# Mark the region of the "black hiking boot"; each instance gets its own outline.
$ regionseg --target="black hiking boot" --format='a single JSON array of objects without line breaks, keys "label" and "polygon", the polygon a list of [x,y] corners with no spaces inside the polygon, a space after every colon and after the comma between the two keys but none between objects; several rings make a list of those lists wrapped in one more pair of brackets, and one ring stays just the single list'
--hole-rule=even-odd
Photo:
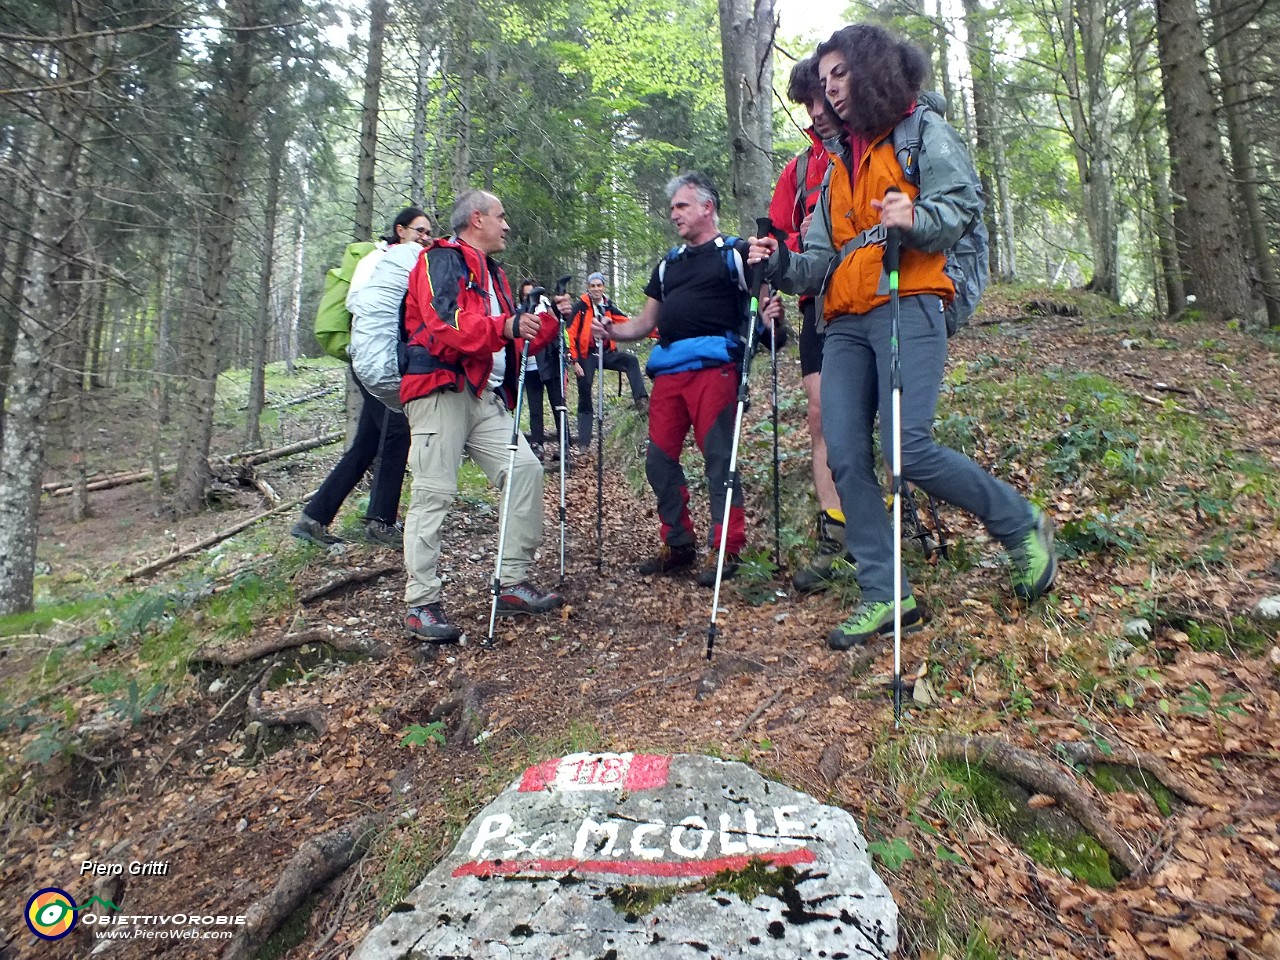
[{"label": "black hiking boot", "polygon": [[341,538],[329,532],[327,526],[322,524],[303,513],[293,525],[290,532],[294,537],[317,545],[326,548],[344,542]]},{"label": "black hiking boot", "polygon": [[646,576],[657,574],[670,574],[693,567],[697,560],[697,550],[694,544],[673,547],[663,542],[657,554],[637,567],[637,573]]},{"label": "black hiking boot", "polygon": [[[718,553],[708,555],[707,562],[694,578],[699,586],[710,588],[715,586],[717,573]],[[736,575],[742,562],[739,554],[726,553],[721,577],[722,581],[732,580]]]},{"label": "black hiking boot", "polygon": [[845,523],[834,518],[828,511],[820,511],[817,520],[816,551],[809,565],[796,573],[793,579],[793,585],[798,592],[806,594],[819,592],[828,589],[839,574],[833,567],[835,561],[846,556]]}]

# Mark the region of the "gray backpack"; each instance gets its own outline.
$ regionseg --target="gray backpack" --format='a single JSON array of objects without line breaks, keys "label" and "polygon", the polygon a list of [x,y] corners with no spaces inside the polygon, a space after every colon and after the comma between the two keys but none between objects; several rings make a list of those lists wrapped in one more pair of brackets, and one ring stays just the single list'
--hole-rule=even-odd
[{"label": "gray backpack", "polygon": [[[956,295],[944,314],[948,338],[970,322],[989,280],[989,235],[980,212],[957,242],[945,252],[944,271],[954,284]],[[923,125],[931,113],[941,119],[942,98],[932,92],[920,95],[917,108],[894,128],[892,138],[895,154],[907,180],[919,185],[919,161]],[[969,173],[978,198],[986,203],[978,175],[970,163]]]},{"label": "gray backpack", "polygon": [[349,296],[347,303],[352,312],[351,339],[348,349],[355,375],[372,395],[394,411],[402,410],[399,391],[401,378],[400,355],[403,303],[407,294],[409,273],[426,250],[418,243],[400,243],[389,247],[378,263],[368,282]]}]

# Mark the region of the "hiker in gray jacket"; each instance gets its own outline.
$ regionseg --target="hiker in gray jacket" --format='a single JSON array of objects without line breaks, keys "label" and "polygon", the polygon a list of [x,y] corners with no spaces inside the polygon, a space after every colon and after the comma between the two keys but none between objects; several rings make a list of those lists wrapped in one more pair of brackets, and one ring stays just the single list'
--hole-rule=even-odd
[{"label": "hiker in gray jacket", "polygon": [[[834,156],[801,254],[791,253],[770,238],[752,238],[749,263],[768,259],[767,278],[785,292],[818,295],[824,330],[821,408],[829,461],[847,520],[847,547],[855,561],[862,602],[826,638],[831,649],[847,649],[894,630],[894,534],[880,488],[881,468],[873,453],[875,419],[879,411],[881,452],[886,462],[892,459],[890,295],[883,262],[887,229],[898,229],[902,239],[899,285],[902,477],[931,495],[974,513],[1010,552],[1015,595],[1031,603],[1051,587],[1057,571],[1051,520],[1012,488],[963,455],[934,442],[933,422],[947,354],[944,308],[955,297],[955,284],[946,271],[947,251],[983,212],[967,153],[957,134],[939,115],[924,115],[917,171],[908,176],[895,149],[893,132],[905,116],[921,108],[920,86],[929,62],[917,48],[874,25],[856,24],[837,31],[817,48],[819,75],[828,102],[845,127],[840,150]],[[903,628],[919,630],[923,612],[903,577],[901,598]]]}]

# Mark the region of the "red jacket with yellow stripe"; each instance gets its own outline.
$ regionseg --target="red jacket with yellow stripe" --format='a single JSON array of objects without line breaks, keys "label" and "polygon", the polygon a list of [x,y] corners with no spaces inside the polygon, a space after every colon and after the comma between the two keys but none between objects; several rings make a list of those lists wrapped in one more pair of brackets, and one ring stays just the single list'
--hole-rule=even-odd
[{"label": "red jacket with yellow stripe", "polygon": [[[405,305],[406,362],[399,392],[402,404],[442,390],[462,391],[464,387],[477,397],[483,394],[493,367],[493,354],[505,347],[507,355],[504,396],[509,409],[514,407],[517,379],[524,374],[519,359],[523,341],[505,339],[503,329],[517,309],[505,273],[494,260],[459,238],[435,239],[411,271]],[[558,323],[548,312],[539,313],[540,331],[528,347],[531,354],[548,345],[558,332]],[[500,312],[493,314],[489,292],[491,285],[497,296]]]}]

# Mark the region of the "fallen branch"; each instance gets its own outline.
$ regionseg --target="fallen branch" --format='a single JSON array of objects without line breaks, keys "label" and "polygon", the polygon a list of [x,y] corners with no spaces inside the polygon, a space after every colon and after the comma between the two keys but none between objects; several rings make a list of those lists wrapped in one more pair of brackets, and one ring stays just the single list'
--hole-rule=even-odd
[{"label": "fallen branch", "polygon": [[151,574],[184,558],[223,541],[243,530],[263,520],[281,513],[307,501],[312,494],[295,499],[272,509],[255,515],[230,527],[216,532],[198,542],[182,548],[163,558],[144,565],[126,573],[123,578],[125,582]]},{"label": "fallen branch", "polygon": [[321,710],[314,708],[297,708],[272,711],[263,704],[262,697],[270,683],[275,663],[263,675],[250,692],[246,706],[246,715],[250,721],[256,721],[265,726],[287,727],[307,725],[311,727],[319,737],[327,731],[327,724]]},{"label": "fallen branch", "polygon": [[[83,488],[89,492],[104,490],[151,480],[154,476],[154,471],[149,470],[133,471],[112,474],[86,483]],[[44,484],[41,492],[51,497],[67,496],[75,490],[75,483],[58,481]],[[162,468],[162,473],[172,473],[175,467]]]},{"label": "fallen branch", "polygon": [[224,459],[228,462],[253,466],[335,443],[345,438],[345,432],[338,431],[284,446],[263,451],[231,455]]},{"label": "fallen branch", "polygon": [[310,643],[326,644],[340,651],[360,654],[373,659],[385,659],[388,653],[385,647],[375,643],[368,643],[325,628],[316,628],[296,633],[284,634],[235,647],[202,646],[191,654],[189,663],[211,663],[226,667],[236,667],[284,650],[294,649]]},{"label": "fallen branch", "polygon": [[311,893],[343,872],[367,852],[381,824],[381,817],[370,815],[306,841],[283,869],[273,889],[247,909],[245,925],[222,955],[222,960],[249,960]]},{"label": "fallen branch", "polygon": [[394,562],[371,568],[359,568],[347,570],[337,577],[320,585],[299,598],[299,604],[306,605],[312,603],[346,586],[364,583],[382,576],[398,573],[403,569],[403,562]]},{"label": "fallen branch", "polygon": [[1103,847],[1127,875],[1140,873],[1141,860],[1126,840],[1111,826],[1092,799],[1074,779],[1031,752],[994,737],[970,736],[942,736],[936,740],[937,755],[943,759],[985,766],[995,773],[1036,793],[1052,796]]},{"label": "fallen branch", "polygon": [[1182,801],[1197,806],[1212,807],[1216,799],[1190,785],[1173,771],[1165,761],[1155,755],[1124,745],[1117,751],[1108,755],[1091,742],[1071,741],[1058,743],[1057,749],[1073,763],[1084,765],[1110,764],[1134,768],[1141,774],[1149,774]]}]

